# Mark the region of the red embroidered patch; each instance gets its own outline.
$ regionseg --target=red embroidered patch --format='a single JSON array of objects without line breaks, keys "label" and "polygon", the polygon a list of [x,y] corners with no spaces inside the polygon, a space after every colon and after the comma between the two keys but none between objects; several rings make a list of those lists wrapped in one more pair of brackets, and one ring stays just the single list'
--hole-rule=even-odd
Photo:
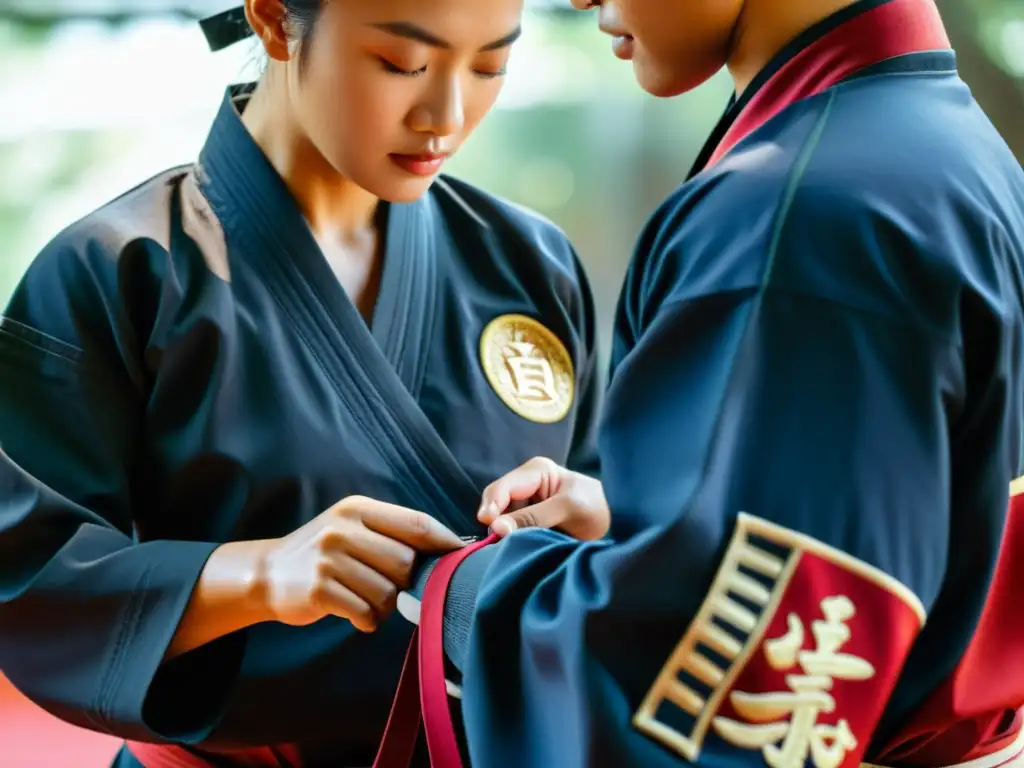
[{"label": "red embroidered patch", "polygon": [[850,768],[857,766],[925,617],[923,606],[913,593],[889,575],[819,541],[743,513],[703,606],[656,680],[634,718],[635,727],[691,761],[696,761],[712,733],[723,749],[757,750],[771,768],[802,768],[808,761],[817,768]]}]

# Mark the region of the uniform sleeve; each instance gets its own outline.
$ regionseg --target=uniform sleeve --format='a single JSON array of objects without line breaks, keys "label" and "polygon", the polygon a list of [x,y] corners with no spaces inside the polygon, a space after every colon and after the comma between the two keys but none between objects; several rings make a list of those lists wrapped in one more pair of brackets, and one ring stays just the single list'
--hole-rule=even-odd
[{"label": "uniform sleeve", "polygon": [[[550,531],[522,530],[493,548],[470,615],[463,681],[463,710],[473,766],[539,765],[578,768],[597,765],[678,766],[857,765],[943,579],[948,543],[950,464],[945,405],[960,394],[959,359],[953,346],[902,320],[795,291],[749,288],[665,303],[618,366],[609,394],[601,442],[604,486],[616,525],[612,540],[582,544]],[[450,595],[466,594],[456,582]]]},{"label": "uniform sleeve", "polygon": [[[77,249],[54,245],[39,257],[24,278],[0,322],[0,668],[23,693],[56,716],[77,725],[131,739],[200,740],[209,732],[241,658],[241,637],[229,637],[161,667],[161,662],[202,568],[217,544],[193,541],[135,542],[133,527],[133,490],[141,480],[133,471],[140,457],[145,395],[138,369],[126,353],[133,342],[111,294],[118,280],[138,288],[136,268],[127,263],[116,274],[110,254],[97,244]],[[146,262],[145,244],[138,246],[134,264]]]}]

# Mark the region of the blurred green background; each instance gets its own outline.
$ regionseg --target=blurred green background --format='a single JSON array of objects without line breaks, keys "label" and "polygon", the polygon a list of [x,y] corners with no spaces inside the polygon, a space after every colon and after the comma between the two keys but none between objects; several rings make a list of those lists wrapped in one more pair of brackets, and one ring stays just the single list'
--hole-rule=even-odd
[{"label": "blurred green background", "polygon": [[[218,54],[210,54],[194,19],[237,3],[209,0],[0,0],[0,306],[5,303],[26,265],[42,245],[68,223],[163,168],[194,158],[226,85],[252,74],[255,52],[248,42]],[[613,58],[591,15],[559,10],[554,3],[533,3],[511,63],[506,88],[497,108],[452,164],[451,171],[546,214],[567,230],[588,267],[601,312],[605,341],[618,286],[639,226],[662,197],[678,184],[729,95],[729,80],[721,75],[691,94],[666,102],[643,95],[634,84],[629,66]],[[1024,0],[939,0],[964,76],[1019,158],[1024,159]]]}]

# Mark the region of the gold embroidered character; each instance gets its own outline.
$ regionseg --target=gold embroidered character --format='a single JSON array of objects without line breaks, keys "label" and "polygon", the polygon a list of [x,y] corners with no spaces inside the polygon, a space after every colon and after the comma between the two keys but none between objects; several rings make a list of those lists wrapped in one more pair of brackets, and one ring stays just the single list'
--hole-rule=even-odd
[{"label": "gold embroidered character", "polygon": [[815,642],[815,650],[804,650],[805,636],[804,623],[798,615],[791,613],[787,616],[788,631],[781,637],[765,641],[765,657],[773,669],[786,671],[799,667],[802,673],[786,674],[787,691],[753,694],[735,690],[730,697],[733,708],[747,723],[720,716],[714,719],[713,727],[722,738],[735,746],[748,749],[760,749],[770,768],[803,768],[809,755],[815,768],[838,768],[847,753],[858,745],[846,719],[841,719],[834,725],[818,723],[818,715],[835,711],[836,701],[829,692],[835,680],[867,680],[875,674],[874,667],[866,660],[840,651],[852,635],[846,622],[856,614],[850,598],[841,595],[826,598],[819,603],[824,620],[812,621],[811,629]]},{"label": "gold embroidered character", "polygon": [[511,376],[516,395],[520,398],[541,401],[555,401],[558,397],[553,370],[549,362],[539,351],[535,345],[526,340],[522,332],[516,331],[514,338],[502,351]]}]

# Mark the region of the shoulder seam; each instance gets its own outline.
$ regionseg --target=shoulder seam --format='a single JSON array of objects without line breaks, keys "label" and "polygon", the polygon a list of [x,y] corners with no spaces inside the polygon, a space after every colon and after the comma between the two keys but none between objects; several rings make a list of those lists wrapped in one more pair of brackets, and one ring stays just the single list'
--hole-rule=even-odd
[{"label": "shoulder seam", "polygon": [[807,142],[797,158],[789,180],[786,186],[773,228],[765,267],[760,286],[762,291],[766,289],[770,281],[784,229],[789,219],[789,214],[804,175],[819,144],[836,97],[836,92],[832,90]]}]

